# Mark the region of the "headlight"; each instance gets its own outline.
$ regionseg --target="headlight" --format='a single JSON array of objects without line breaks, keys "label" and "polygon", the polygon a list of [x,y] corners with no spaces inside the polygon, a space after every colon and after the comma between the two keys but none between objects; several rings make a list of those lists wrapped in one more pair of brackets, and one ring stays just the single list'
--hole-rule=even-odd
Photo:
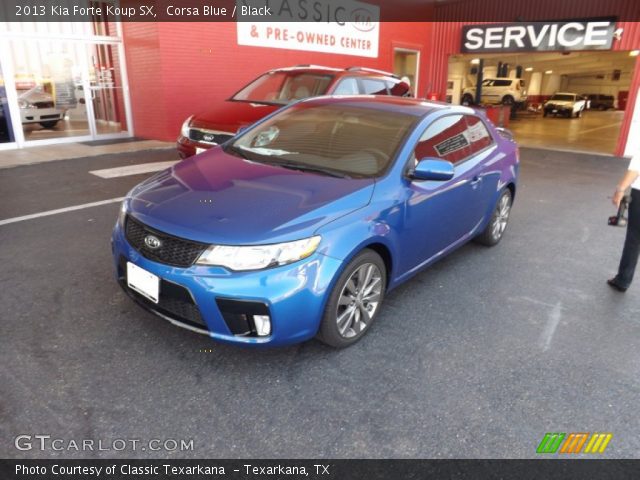
[{"label": "headlight", "polygon": [[190,122],[193,117],[193,115],[189,117],[183,122],[181,129],[181,134],[182,136],[187,138],[189,137],[190,123]]},{"label": "headlight", "polygon": [[125,224],[125,220],[127,212],[127,201],[125,198],[121,204],[118,216],[118,223],[121,228],[124,228]]},{"label": "headlight", "polygon": [[19,108],[24,109],[30,109],[35,108],[34,105],[25,100],[19,100],[18,102]]},{"label": "headlight", "polygon": [[285,243],[253,246],[237,246],[211,245],[200,257],[196,263],[202,265],[213,265],[225,267],[235,271],[256,270],[292,263],[310,256],[317,248],[321,239],[320,235],[304,239]]}]

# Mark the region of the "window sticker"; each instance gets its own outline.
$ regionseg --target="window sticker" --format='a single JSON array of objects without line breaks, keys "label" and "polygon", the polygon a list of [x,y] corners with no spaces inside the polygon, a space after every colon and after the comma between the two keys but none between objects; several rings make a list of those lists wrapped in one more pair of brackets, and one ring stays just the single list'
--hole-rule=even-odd
[{"label": "window sticker", "polygon": [[435,145],[434,147],[440,157],[444,157],[452,153],[464,148],[468,147],[470,144],[468,140],[463,132],[447,139],[440,143]]}]

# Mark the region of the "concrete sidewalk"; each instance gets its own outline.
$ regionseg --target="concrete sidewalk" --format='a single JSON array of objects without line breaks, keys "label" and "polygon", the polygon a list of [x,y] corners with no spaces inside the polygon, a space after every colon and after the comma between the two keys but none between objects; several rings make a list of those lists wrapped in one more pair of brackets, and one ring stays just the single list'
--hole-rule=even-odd
[{"label": "concrete sidewalk", "polygon": [[89,157],[108,154],[114,154],[147,150],[174,148],[175,143],[152,140],[145,140],[133,141],[124,138],[122,142],[105,145],[98,142],[92,145],[85,143],[66,143],[13,150],[6,150],[0,151],[0,169],[67,159]]}]

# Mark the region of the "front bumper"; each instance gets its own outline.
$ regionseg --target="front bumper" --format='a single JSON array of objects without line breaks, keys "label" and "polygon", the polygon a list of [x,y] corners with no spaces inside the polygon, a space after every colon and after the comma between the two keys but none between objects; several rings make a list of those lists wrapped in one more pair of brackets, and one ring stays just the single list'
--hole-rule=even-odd
[{"label": "front bumper", "polygon": [[544,111],[548,114],[566,114],[574,112],[572,107],[564,106],[558,106],[554,105],[552,106],[546,106],[544,107]]},{"label": "front bumper", "polygon": [[22,124],[35,123],[53,121],[59,121],[64,118],[66,111],[53,108],[33,108],[29,109],[20,109]]},{"label": "front bumper", "polygon": [[[163,264],[147,259],[126,241],[122,228],[116,224],[112,237],[113,256],[118,279],[124,290],[144,307],[176,325],[208,335],[215,340],[236,344],[281,346],[300,342],[310,339],[317,333],[327,298],[342,266],[342,262],[319,253],[289,265],[257,271],[243,272],[233,272],[221,267],[193,265],[185,269]],[[228,314],[223,315],[221,308],[226,308],[225,302],[237,305],[245,302],[252,309],[262,304],[270,316],[271,332],[268,336],[258,336],[254,333],[244,334],[233,334],[234,325],[230,324]],[[131,262],[161,278],[160,301],[157,305],[131,290],[126,283],[126,261]],[[187,300],[177,308],[166,308],[167,302],[163,303],[163,293],[173,295],[168,301],[174,302],[173,293],[168,290],[185,290],[194,302],[192,307]]]}]

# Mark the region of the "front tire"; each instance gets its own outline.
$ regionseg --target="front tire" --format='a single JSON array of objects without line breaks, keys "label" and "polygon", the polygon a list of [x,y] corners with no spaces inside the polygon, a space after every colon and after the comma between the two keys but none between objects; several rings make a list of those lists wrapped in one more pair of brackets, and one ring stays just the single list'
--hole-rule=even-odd
[{"label": "front tire", "polygon": [[467,93],[463,95],[461,104],[464,105],[468,106],[469,105],[473,105],[474,101],[474,100],[473,96]]},{"label": "front tire", "polygon": [[373,250],[365,249],[356,256],[346,267],[336,282],[328,300],[317,337],[322,342],[333,347],[342,348],[349,346],[356,342],[366,333],[377,316],[383,300],[387,283],[387,272],[382,258]]},{"label": "front tire", "polygon": [[40,124],[43,128],[48,129],[52,129],[58,124],[59,120],[54,120],[52,121],[46,121],[40,122]]},{"label": "front tire", "polygon": [[512,203],[512,196],[511,192],[507,187],[501,194],[495,207],[490,220],[485,229],[475,240],[479,243],[488,246],[493,246],[498,244],[503,236],[507,226],[510,214]]}]

